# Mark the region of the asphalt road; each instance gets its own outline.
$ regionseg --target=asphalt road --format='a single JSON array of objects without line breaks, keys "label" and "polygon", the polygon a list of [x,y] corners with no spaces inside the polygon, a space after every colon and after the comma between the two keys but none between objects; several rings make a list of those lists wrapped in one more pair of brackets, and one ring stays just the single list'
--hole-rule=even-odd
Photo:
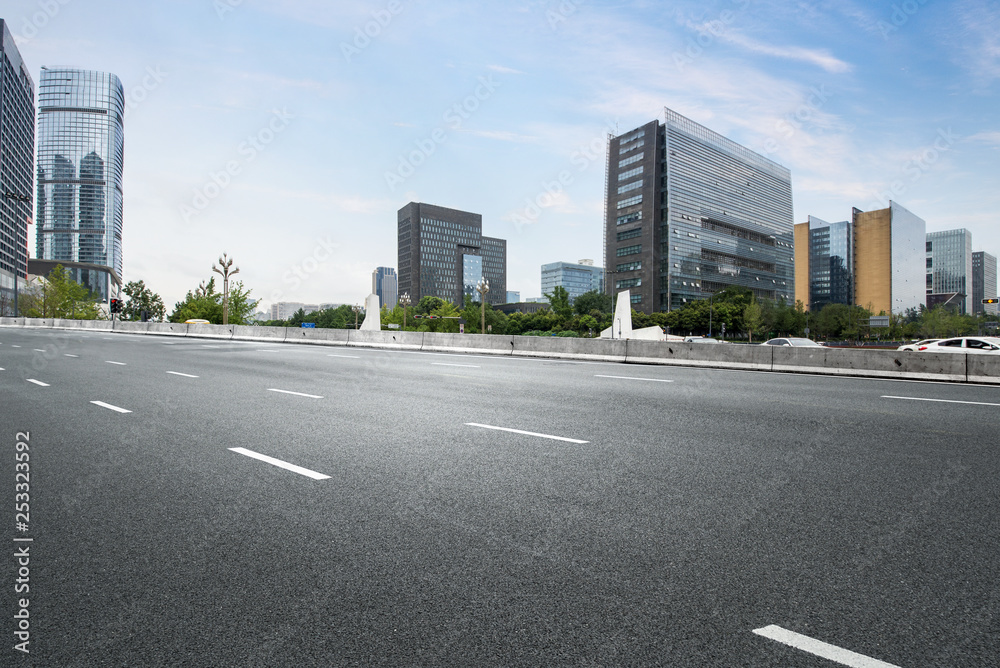
[{"label": "asphalt road", "polygon": [[[1000,655],[999,387],[406,352],[0,328],[0,489],[8,554],[30,548],[30,593],[15,594],[18,558],[3,559],[0,665],[97,666],[445,665],[450,666],[993,666]],[[30,521],[18,531],[14,498],[17,432],[30,433]],[[30,655],[15,649],[22,596],[30,599]]]}]

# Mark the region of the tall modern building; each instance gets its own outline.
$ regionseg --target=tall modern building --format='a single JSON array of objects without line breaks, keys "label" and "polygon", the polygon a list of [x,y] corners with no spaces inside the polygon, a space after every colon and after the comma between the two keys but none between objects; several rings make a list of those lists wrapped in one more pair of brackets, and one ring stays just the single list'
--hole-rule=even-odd
[{"label": "tall modern building", "polygon": [[925,305],[925,250],[926,222],[893,201],[888,208],[867,212],[853,208],[852,223],[854,234],[854,303],[876,314],[902,313],[907,309]]},{"label": "tall modern building", "polygon": [[994,314],[998,312],[998,304],[983,304],[982,299],[997,298],[997,257],[983,251],[972,253],[972,290],[973,312]]},{"label": "tall modern building", "polygon": [[795,225],[795,301],[801,301],[807,310],[819,310],[828,303],[851,305],[853,301],[853,228],[849,221],[830,223],[809,215],[808,222]]},{"label": "tall modern building", "polygon": [[957,305],[961,314],[973,314],[973,287],[972,282],[973,270],[972,233],[965,229],[926,233],[926,284],[927,306],[937,303],[948,303]]},{"label": "tall modern building", "polygon": [[571,303],[579,296],[587,292],[603,290],[604,276],[604,268],[594,266],[593,260],[584,259],[577,263],[559,262],[541,265],[541,288],[543,294],[551,294],[556,285],[566,289]]},{"label": "tall modern building", "polygon": [[373,272],[372,281],[372,293],[377,295],[380,301],[380,305],[392,309],[398,304],[397,281],[397,276],[395,268],[383,267],[379,267]]},{"label": "tall modern building", "polygon": [[106,301],[120,284],[122,271],[123,196],[122,192],[124,92],[120,80],[113,74],[72,69],[42,68],[39,85],[38,154],[37,165],[36,240],[38,259],[64,265],[74,279]]},{"label": "tall modern building", "polygon": [[435,296],[459,306],[463,304],[465,295],[469,295],[478,301],[479,297],[476,287],[482,277],[491,285],[485,300],[492,305],[503,304],[506,299],[506,240],[482,236],[482,215],[427,204],[411,202],[398,211],[398,293],[408,293],[414,305],[424,296]]},{"label": "tall modern building", "polygon": [[605,264],[607,290],[613,294],[629,288],[634,309],[645,312],[668,311],[690,301],[704,299],[730,285],[742,286],[761,298],[793,300],[794,294],[792,195],[789,170],[667,108],[663,124],[655,120],[609,140],[606,179]]},{"label": "tall modern building", "polygon": [[25,287],[27,270],[27,227],[30,221],[33,175],[35,128],[34,84],[22,59],[6,22],[0,18],[0,315],[14,315],[15,293]]},{"label": "tall modern building", "polygon": [[506,294],[506,303],[511,304],[520,302],[520,291],[510,291],[508,290]]}]

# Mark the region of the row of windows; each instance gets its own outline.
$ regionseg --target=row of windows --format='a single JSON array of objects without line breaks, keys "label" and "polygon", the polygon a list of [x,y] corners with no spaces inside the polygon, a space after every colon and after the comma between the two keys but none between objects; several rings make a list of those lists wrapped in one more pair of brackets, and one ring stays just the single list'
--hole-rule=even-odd
[{"label": "row of windows", "polygon": [[644,166],[640,166],[630,170],[623,172],[618,175],[618,181],[623,181],[634,176],[638,175],[643,174]]},{"label": "row of windows", "polygon": [[643,182],[644,181],[641,180],[626,184],[618,187],[618,194],[622,194],[639,188],[643,186]]},{"label": "row of windows", "polygon": [[616,217],[616,225],[621,225],[637,221],[642,219],[642,211],[639,211],[631,213]]},{"label": "row of windows", "polygon": [[629,279],[618,281],[616,283],[616,289],[620,290],[629,288],[634,287],[638,287],[642,285],[642,278],[635,278],[633,279]]},{"label": "row of windows", "polygon": [[622,232],[618,232],[616,236],[616,240],[620,242],[629,239],[636,238],[641,236],[642,228],[638,226],[637,228],[630,230]]},{"label": "row of windows", "polygon": [[616,270],[620,272],[629,271],[641,270],[642,266],[641,261],[635,262],[616,265]]},{"label": "row of windows", "polygon": [[622,155],[635,149],[644,146],[644,140],[639,140],[638,142],[632,143],[625,147],[621,147],[619,151],[619,155]]},{"label": "row of windows", "polygon": [[637,154],[623,159],[619,161],[618,165],[619,169],[623,169],[622,168],[639,161],[643,158],[644,154],[641,152]]},{"label": "row of windows", "polygon": [[617,204],[617,209],[621,209],[624,208],[641,203],[643,199],[641,194],[635,196],[621,200]]},{"label": "row of windows", "polygon": [[621,257],[641,253],[642,249],[642,244],[637,244],[639,245],[628,246],[616,249],[616,256]]},{"label": "row of windows", "polygon": [[624,144],[635,140],[644,137],[645,132],[644,129],[638,129],[629,134],[622,136],[619,141],[619,145]]}]

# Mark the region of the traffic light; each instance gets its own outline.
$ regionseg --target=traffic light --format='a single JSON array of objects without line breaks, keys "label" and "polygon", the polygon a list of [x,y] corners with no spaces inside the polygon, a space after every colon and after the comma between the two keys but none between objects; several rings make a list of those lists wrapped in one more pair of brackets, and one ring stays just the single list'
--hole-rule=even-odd
[{"label": "traffic light", "polygon": [[122,305],[120,300],[116,298],[112,298],[109,305],[110,307],[110,312],[114,314],[121,312]]},{"label": "traffic light", "polygon": [[994,298],[984,298],[986,299],[982,299],[982,303],[985,304],[995,304],[1000,303],[1000,299]]}]

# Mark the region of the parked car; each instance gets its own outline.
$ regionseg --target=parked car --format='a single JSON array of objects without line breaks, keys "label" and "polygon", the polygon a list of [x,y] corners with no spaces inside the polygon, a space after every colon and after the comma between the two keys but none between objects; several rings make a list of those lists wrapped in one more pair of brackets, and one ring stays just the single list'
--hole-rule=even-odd
[{"label": "parked car", "polygon": [[762,345],[782,346],[801,347],[824,347],[817,343],[809,339],[800,337],[785,337],[781,338],[776,338],[765,341]]},{"label": "parked car", "polygon": [[185,324],[211,324],[209,320],[203,319],[189,319],[185,321]]},{"label": "parked car", "polygon": [[982,353],[989,354],[1000,354],[1000,337],[958,337],[940,340],[919,346],[918,351],[924,352]]},{"label": "parked car", "polygon": [[921,345],[925,345],[936,342],[942,339],[930,338],[932,339],[926,339],[907,344],[902,345],[897,348],[898,351],[917,351]]},{"label": "parked car", "polygon": [[709,337],[697,336],[689,336],[684,338],[684,342],[693,343],[700,343],[715,344],[722,343],[724,342],[714,338]]}]

